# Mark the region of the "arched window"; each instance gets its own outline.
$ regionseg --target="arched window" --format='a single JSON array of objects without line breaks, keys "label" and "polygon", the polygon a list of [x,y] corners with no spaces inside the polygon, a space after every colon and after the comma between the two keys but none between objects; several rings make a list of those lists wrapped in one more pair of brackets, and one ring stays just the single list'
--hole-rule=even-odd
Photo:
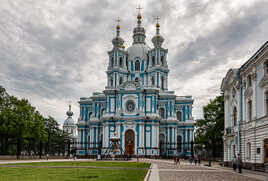
[{"label": "arched window", "polygon": [[123,67],[123,58],[121,56],[119,59],[119,66],[122,67]]},{"label": "arched window", "polygon": [[115,58],[111,57],[111,67],[115,66],[114,65],[114,59]]},{"label": "arched window", "polygon": [[123,82],[123,77],[120,77],[119,80],[119,84],[120,86]]},{"label": "arched window", "polygon": [[237,109],[235,106],[233,109],[233,125],[236,126],[237,120]]},{"label": "arched window", "polygon": [[161,80],[161,89],[164,89],[164,77],[162,75]]},{"label": "arched window", "polygon": [[179,122],[182,121],[182,115],[181,111],[177,111],[177,119]]},{"label": "arched window", "polygon": [[88,120],[92,119],[91,118],[92,112],[89,112],[88,115]]},{"label": "arched window", "polygon": [[268,75],[268,60],[266,60],[264,64],[264,71],[265,75]]},{"label": "arched window", "polygon": [[152,56],[152,66],[155,66],[155,56]]},{"label": "arched window", "polygon": [[137,76],[135,79],[135,82],[138,82],[139,80],[139,78]]},{"label": "arched window", "polygon": [[152,86],[156,85],[155,84],[155,78],[156,77],[152,76],[152,81],[151,79],[152,83]]},{"label": "arched window", "polygon": [[101,111],[101,117],[104,115],[105,109],[104,107]]},{"label": "arched window", "polygon": [[164,108],[160,108],[159,110],[159,114],[162,119],[165,119],[165,109]]},{"label": "arched window", "polygon": [[265,94],[265,99],[266,111],[266,115],[268,115],[268,91],[266,91]]},{"label": "arched window", "polygon": [[161,65],[164,66],[164,56],[161,56]]},{"label": "arched window", "polygon": [[135,65],[135,71],[140,71],[140,64],[139,60],[136,60]]},{"label": "arched window", "polygon": [[182,136],[178,135],[177,138],[177,151],[179,154],[182,150]]},{"label": "arched window", "polygon": [[252,121],[252,102],[250,99],[248,102],[248,121]]}]

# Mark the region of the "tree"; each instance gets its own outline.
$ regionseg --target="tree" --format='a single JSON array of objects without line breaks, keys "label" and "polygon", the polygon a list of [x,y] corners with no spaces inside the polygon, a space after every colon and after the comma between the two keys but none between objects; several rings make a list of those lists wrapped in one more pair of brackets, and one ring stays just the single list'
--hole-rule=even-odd
[{"label": "tree", "polygon": [[[222,138],[224,133],[224,97],[222,93],[221,95],[212,100],[210,100],[209,104],[203,107],[204,117],[204,119],[201,119],[197,120],[195,126],[196,126],[195,141],[198,142],[203,143],[207,145],[207,147],[211,148],[213,157],[219,156],[222,152],[223,148],[223,142]],[[210,143],[212,144],[207,144]]]},{"label": "tree", "polygon": [[0,86],[0,154],[8,154],[12,155],[16,154],[18,159],[22,153],[28,155],[35,155],[39,154],[40,158],[44,150],[43,146],[46,145],[46,151],[53,154],[56,153],[60,154],[65,153],[65,149],[67,142],[71,139],[69,135],[64,133],[59,127],[59,125],[56,120],[52,117],[44,118],[30,103],[26,98],[19,99],[14,96],[10,96],[2,86]]}]

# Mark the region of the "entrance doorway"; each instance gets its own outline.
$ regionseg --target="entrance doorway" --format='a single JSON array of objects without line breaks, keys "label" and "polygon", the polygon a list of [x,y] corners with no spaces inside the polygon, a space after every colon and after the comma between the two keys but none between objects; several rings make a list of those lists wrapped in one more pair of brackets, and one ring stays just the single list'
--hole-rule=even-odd
[{"label": "entrance doorway", "polygon": [[134,154],[135,144],[135,134],[133,130],[127,130],[125,133],[125,153],[128,155],[132,155]]},{"label": "entrance doorway", "polygon": [[264,142],[264,163],[268,163],[268,139],[265,139]]},{"label": "entrance doorway", "polygon": [[160,134],[159,137],[159,142],[160,152],[160,156],[164,156],[166,153],[166,148],[165,139],[165,135],[164,134]]}]

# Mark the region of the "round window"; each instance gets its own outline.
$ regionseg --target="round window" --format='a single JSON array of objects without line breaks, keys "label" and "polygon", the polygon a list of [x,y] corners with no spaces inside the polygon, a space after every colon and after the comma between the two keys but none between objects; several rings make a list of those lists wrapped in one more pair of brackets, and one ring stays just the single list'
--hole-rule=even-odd
[{"label": "round window", "polygon": [[126,103],[126,110],[129,112],[134,112],[135,108],[135,104],[133,100],[128,100]]}]

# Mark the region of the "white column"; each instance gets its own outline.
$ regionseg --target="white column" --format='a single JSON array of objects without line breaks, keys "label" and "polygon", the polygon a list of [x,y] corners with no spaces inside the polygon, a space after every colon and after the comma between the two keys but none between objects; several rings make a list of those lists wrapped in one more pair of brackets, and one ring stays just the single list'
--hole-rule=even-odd
[{"label": "white column", "polygon": [[140,124],[140,128],[139,132],[140,130],[139,134],[140,136],[139,137],[140,147],[144,146],[143,145],[142,142],[143,144],[142,135],[143,135],[142,130],[142,124]]},{"label": "white column", "polygon": [[144,144],[144,124],[142,124],[141,127],[140,131],[141,129],[141,143],[142,147],[146,146]]}]

